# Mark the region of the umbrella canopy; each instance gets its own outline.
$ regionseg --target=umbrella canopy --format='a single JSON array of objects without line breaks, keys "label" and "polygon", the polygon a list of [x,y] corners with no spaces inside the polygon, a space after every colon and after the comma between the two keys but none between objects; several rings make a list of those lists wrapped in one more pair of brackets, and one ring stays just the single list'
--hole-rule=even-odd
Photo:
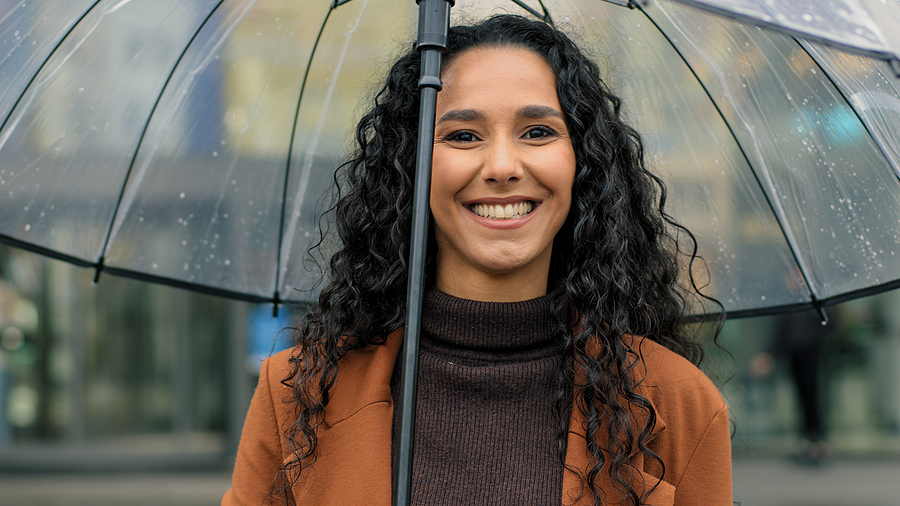
[{"label": "umbrella canopy", "polygon": [[[288,2],[260,0],[77,0],[29,2],[0,1],[0,240],[83,266],[251,301],[298,302],[312,300],[321,274],[306,253],[319,239],[318,219],[334,170],[347,151],[350,128],[366,106],[360,102],[398,52],[415,40],[416,8],[410,0],[373,0]],[[694,273],[735,317],[832,302],[894,287],[900,277],[900,182],[900,84],[887,61],[897,41],[882,37],[880,53],[870,44],[855,54],[754,27],[675,2],[533,1],[457,1],[453,17],[466,20],[495,12],[538,13],[571,32],[600,62],[612,87],[624,97],[627,116],[646,137],[652,166],[667,183],[672,214],[695,233],[706,268],[695,264]],[[888,5],[845,31],[821,30],[826,12],[784,18],[796,22],[781,31],[822,39],[829,34],[847,49],[863,26],[894,38],[897,5]],[[686,2],[764,26],[780,19],[757,1]]]},{"label": "umbrella canopy", "polygon": [[846,50],[886,61],[896,75],[900,76],[900,32],[896,29],[900,19],[900,3],[893,1],[869,0],[802,0],[775,2],[771,0],[676,0],[681,3],[792,36],[823,43]]}]

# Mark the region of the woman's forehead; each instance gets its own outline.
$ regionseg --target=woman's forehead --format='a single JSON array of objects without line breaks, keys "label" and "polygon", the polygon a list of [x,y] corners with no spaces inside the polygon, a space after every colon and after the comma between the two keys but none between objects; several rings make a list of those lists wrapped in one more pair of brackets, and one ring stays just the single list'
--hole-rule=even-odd
[{"label": "woman's forehead", "polygon": [[520,108],[527,106],[535,106],[528,113],[535,114],[542,106],[561,111],[556,90],[556,76],[543,58],[530,50],[514,46],[474,48],[458,55],[444,71],[442,77],[444,87],[438,95],[438,109],[445,112],[454,109],[470,109],[479,110],[485,107],[506,106]]}]

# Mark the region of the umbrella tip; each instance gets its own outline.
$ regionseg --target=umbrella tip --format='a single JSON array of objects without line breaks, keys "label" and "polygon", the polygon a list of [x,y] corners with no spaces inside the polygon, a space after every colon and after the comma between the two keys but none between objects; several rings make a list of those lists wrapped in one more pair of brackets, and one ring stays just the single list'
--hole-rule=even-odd
[{"label": "umbrella tip", "polygon": [[101,274],[102,273],[104,264],[103,259],[101,259],[98,263],[95,270],[95,274],[93,280],[93,284],[98,284]]},{"label": "umbrella tip", "polygon": [[816,311],[817,311],[820,317],[821,323],[822,326],[826,326],[828,323],[828,318],[823,307],[817,305],[816,307]]},{"label": "umbrella tip", "polygon": [[888,62],[890,66],[896,77],[900,78],[900,61],[896,58],[890,58]]}]

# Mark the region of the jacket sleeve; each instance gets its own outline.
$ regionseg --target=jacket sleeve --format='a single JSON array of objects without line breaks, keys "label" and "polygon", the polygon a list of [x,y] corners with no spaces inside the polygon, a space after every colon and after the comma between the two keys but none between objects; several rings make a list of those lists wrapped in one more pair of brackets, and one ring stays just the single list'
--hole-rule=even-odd
[{"label": "jacket sleeve", "polygon": [[729,506],[733,504],[732,489],[731,446],[730,427],[727,407],[723,406],[715,415],[705,431],[694,451],[676,488],[675,506]]},{"label": "jacket sleeve", "polygon": [[[270,495],[282,465],[282,456],[281,437],[276,412],[275,397],[273,396],[271,380],[273,372],[271,369],[273,358],[267,358],[261,368],[259,382],[252,399],[242,432],[233,473],[231,488],[226,492],[221,502],[222,506],[257,506],[269,503]],[[281,384],[276,379],[275,384],[277,388],[281,388]]]}]

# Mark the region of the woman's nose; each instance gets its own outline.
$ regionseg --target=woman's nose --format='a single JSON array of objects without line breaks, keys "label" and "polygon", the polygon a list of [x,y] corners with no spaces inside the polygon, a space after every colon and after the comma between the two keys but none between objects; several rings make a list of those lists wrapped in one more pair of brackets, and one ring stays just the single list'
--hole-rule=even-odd
[{"label": "woman's nose", "polygon": [[523,176],[524,172],[518,152],[513,142],[509,141],[495,141],[485,153],[486,159],[484,163],[481,175],[484,180],[504,184],[514,180],[518,180]]}]

